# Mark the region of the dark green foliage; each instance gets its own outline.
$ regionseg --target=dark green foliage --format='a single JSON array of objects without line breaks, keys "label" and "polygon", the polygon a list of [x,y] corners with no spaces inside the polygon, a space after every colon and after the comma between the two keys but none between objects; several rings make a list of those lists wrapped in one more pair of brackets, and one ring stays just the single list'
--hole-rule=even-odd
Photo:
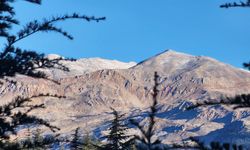
[{"label": "dark green foliage", "polygon": [[229,143],[212,142],[210,144],[206,145],[202,142],[201,142],[197,139],[192,137],[189,139],[195,143],[191,145],[183,144],[185,145],[181,145],[175,144],[170,148],[173,149],[187,149],[204,150],[243,150],[243,146]]},{"label": "dark green foliage", "polygon": [[232,144],[228,143],[212,142],[208,145],[210,146],[205,146],[205,144],[194,138],[191,138],[192,141],[195,142],[196,146],[192,147],[188,147],[191,148],[193,148],[203,150],[232,150],[230,149],[237,150],[243,150],[243,147],[240,145]]},{"label": "dark green foliage", "polygon": [[21,150],[22,147],[21,146],[19,143],[12,142],[6,141],[0,141],[0,150]]},{"label": "dark green foliage", "polygon": [[240,1],[240,2],[224,3],[226,4],[220,5],[221,8],[225,8],[238,7],[250,7],[250,0],[246,0],[245,2]]},{"label": "dark green foliage", "polygon": [[203,106],[204,107],[211,105],[230,105],[230,106],[232,105],[234,109],[249,107],[250,107],[250,94],[240,94],[242,95],[237,95],[234,97],[221,98],[223,99],[219,101],[212,101],[212,100],[199,103],[196,104],[187,108],[188,110]]},{"label": "dark green foliage", "polygon": [[[44,104],[36,105],[29,105],[28,102],[29,102],[34,98],[44,96],[46,95],[40,95],[27,98],[17,97],[14,101],[3,106],[0,106],[0,147],[5,147],[5,149],[9,149],[7,148],[13,149],[13,147],[17,147],[14,149],[18,149],[21,147],[30,148],[28,147],[33,147],[37,146],[40,147],[43,145],[47,145],[51,142],[53,141],[51,137],[50,138],[48,137],[41,140],[38,140],[39,134],[35,134],[34,139],[32,142],[28,140],[27,140],[22,144],[21,145],[17,142],[10,142],[9,139],[9,135],[17,134],[16,133],[16,128],[21,125],[26,125],[30,124],[35,125],[39,125],[37,126],[43,125],[47,127],[52,131],[54,132],[60,130],[60,129],[55,126],[52,126],[51,124],[44,120],[37,117],[28,115],[28,113],[35,109],[40,109],[44,108]],[[20,111],[15,110],[18,108],[18,109],[22,108],[24,110],[18,110]],[[55,97],[57,97],[53,95],[49,96]]]},{"label": "dark green foliage", "polygon": [[157,89],[159,85],[158,80],[159,76],[158,76],[157,72],[155,72],[154,79],[154,83],[153,92],[152,97],[153,95],[153,103],[149,110],[151,110],[148,115],[149,115],[149,121],[147,129],[146,129],[142,126],[136,121],[132,119],[130,120],[132,124],[136,126],[141,132],[142,133],[142,137],[135,135],[135,139],[139,141],[140,142],[138,143],[143,145],[145,150],[154,150],[159,149],[159,146],[162,146],[161,141],[158,139],[152,141],[152,137],[154,136],[154,128],[156,121],[155,121],[157,110],[157,103],[158,105],[157,97],[159,90]]},{"label": "dark green foliage", "polygon": [[111,123],[111,127],[109,128],[110,132],[109,133],[105,138],[107,138],[108,144],[105,145],[103,149],[106,150],[128,150],[130,146],[131,142],[130,140],[130,136],[126,135],[126,132],[128,128],[124,123],[123,125],[124,115],[126,114],[119,114],[115,109],[111,108],[113,110],[112,115],[113,113],[114,118]]},{"label": "dark green foliage", "polygon": [[43,0],[25,0],[32,3],[41,4],[41,1]]},{"label": "dark green foliage", "polygon": [[[11,133],[15,134],[15,128],[20,125],[27,124],[31,124],[29,123],[35,124],[44,125],[48,127],[53,131],[59,130],[57,127],[53,126],[52,126],[47,122],[34,116],[29,116],[28,113],[35,109],[41,108],[45,108],[43,104],[37,105],[30,105],[26,103],[30,102],[33,98],[44,96],[42,95],[37,95],[39,96],[34,96],[27,98],[18,97],[11,102],[6,105],[2,106],[0,106],[0,139],[5,138],[9,138],[7,137],[6,137],[6,133]],[[26,110],[17,112],[13,111],[18,108],[23,108]],[[56,96],[52,95],[50,96],[54,97]]]},{"label": "dark green foliage", "polygon": [[[63,21],[70,19],[81,19],[87,21],[97,21],[104,20],[105,17],[98,18],[85,16],[86,15],[79,15],[75,13],[71,15],[66,15],[55,17],[50,18],[52,19],[45,19],[40,22],[36,20],[29,23],[21,30],[15,34],[10,34],[11,29],[13,25],[19,25],[19,21],[15,17],[15,9],[10,5],[16,1],[14,0],[1,0],[0,7],[0,37],[6,38],[6,42],[0,54],[0,78],[3,78],[5,76],[13,76],[17,73],[40,78],[46,78],[46,76],[43,72],[37,71],[33,71],[39,68],[50,68],[55,67],[67,71],[68,69],[58,62],[62,59],[48,60],[50,59],[45,58],[43,54],[39,54],[32,50],[25,50],[21,48],[15,46],[15,43],[28,37],[38,32],[55,32],[61,34],[69,39],[73,40],[73,37],[68,33],[59,28],[54,25],[56,22]],[[26,0],[30,2],[37,4],[41,4],[41,0]]]},{"label": "dark green foliage", "polygon": [[250,62],[246,63],[243,63],[243,65],[246,69],[250,70]]},{"label": "dark green foliage", "polygon": [[98,143],[98,141],[93,139],[89,134],[88,134],[84,136],[83,140],[83,144],[81,145],[83,145],[83,149],[81,150],[100,150],[101,149],[101,145],[99,141]]}]

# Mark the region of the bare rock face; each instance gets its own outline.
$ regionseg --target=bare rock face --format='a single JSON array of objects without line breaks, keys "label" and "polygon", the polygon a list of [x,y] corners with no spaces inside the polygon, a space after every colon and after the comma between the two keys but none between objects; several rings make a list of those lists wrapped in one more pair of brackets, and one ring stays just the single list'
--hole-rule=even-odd
[{"label": "bare rock face", "polygon": [[[199,101],[210,100],[218,101],[223,96],[232,96],[236,94],[246,93],[250,93],[250,73],[223,63],[208,57],[198,56],[193,56],[177,52],[170,50],[164,52],[139,63],[124,63],[116,61],[103,60],[98,58],[88,59],[81,59],[74,62],[61,62],[71,70],[71,72],[65,72],[53,69],[49,70],[43,70],[53,78],[59,81],[60,85],[47,80],[39,79],[35,79],[23,76],[18,76],[11,79],[18,83],[5,82],[0,88],[1,103],[5,103],[15,96],[19,95],[26,96],[43,93],[44,94],[48,93],[61,95],[65,95],[66,99],[44,98],[36,98],[33,103],[45,103],[46,109],[37,110],[32,113],[50,121],[52,124],[61,128],[60,133],[68,134],[78,127],[86,129],[93,132],[97,137],[101,135],[103,131],[107,129],[107,122],[111,119],[110,110],[111,106],[119,111],[126,112],[128,117],[136,117],[144,123],[146,119],[144,113],[150,105],[152,101],[153,75],[156,70],[160,76],[159,97],[160,104],[157,119],[157,135],[166,143],[178,142],[191,136],[198,136],[201,140],[212,141],[222,141],[248,145],[250,140],[250,111],[246,109],[234,110],[229,107],[223,106],[211,106],[187,111],[185,108]],[[131,132],[135,132],[135,129],[131,129]]]}]

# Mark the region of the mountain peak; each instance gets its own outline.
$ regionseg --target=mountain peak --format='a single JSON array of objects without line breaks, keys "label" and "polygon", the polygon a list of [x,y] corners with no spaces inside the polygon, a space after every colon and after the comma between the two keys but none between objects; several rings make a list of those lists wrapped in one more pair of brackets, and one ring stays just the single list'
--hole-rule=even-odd
[{"label": "mountain peak", "polygon": [[178,52],[172,49],[168,49],[164,51],[154,56],[154,57],[161,56],[193,56],[188,54],[187,54],[179,52]]},{"label": "mountain peak", "polygon": [[65,58],[57,54],[49,54],[46,56],[44,56],[50,60],[58,59],[63,58]]},{"label": "mountain peak", "polygon": [[[166,65],[174,67],[181,66],[186,63],[193,59],[195,59],[195,56],[190,55],[183,53],[175,51],[171,49],[168,49],[158,54],[143,61],[137,64],[137,67],[143,66],[143,67],[156,68],[160,66],[161,66],[165,67]],[[156,67],[153,67],[154,66]]]},{"label": "mountain peak", "polygon": [[167,49],[162,52],[160,53],[178,53],[178,52],[172,49]]}]

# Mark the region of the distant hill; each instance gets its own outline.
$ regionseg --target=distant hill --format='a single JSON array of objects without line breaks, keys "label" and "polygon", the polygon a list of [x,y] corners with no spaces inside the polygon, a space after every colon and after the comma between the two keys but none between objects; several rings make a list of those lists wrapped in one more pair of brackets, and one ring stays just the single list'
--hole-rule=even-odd
[{"label": "distant hill", "polygon": [[[156,70],[160,76],[159,113],[157,117],[157,133],[162,140],[166,143],[179,142],[191,136],[198,136],[201,140],[212,141],[222,141],[250,145],[250,111],[247,109],[232,110],[229,106],[214,106],[204,107],[188,111],[185,108],[199,101],[209,100],[210,101],[218,101],[221,97],[244,93],[250,93],[250,73],[241,69],[233,67],[208,57],[200,56],[194,56],[169,50],[162,53],[152,57],[137,64],[133,62],[126,63],[98,58],[80,59],[73,62],[65,61],[61,63],[70,68],[71,72],[66,72],[54,69],[48,70],[44,70],[49,76],[59,81],[60,85],[54,83],[50,81],[41,79],[35,79],[20,75],[12,79],[18,82],[16,85],[6,81],[0,88],[0,94],[2,104],[16,95],[21,95],[25,96],[42,93],[49,93],[68,96],[64,99],[46,98],[35,99],[34,103],[45,103],[46,108],[34,111],[32,113],[50,121],[52,125],[55,125],[61,128],[60,132],[69,135],[75,128],[80,127],[84,130],[94,131],[94,135],[100,137],[107,128],[107,122],[111,119],[110,110],[111,105],[119,111],[126,112],[128,117],[137,116],[143,123],[146,118],[144,113],[152,102],[153,74]],[[56,55],[49,55],[50,59],[61,57]],[[130,130],[135,133],[135,128]]]}]

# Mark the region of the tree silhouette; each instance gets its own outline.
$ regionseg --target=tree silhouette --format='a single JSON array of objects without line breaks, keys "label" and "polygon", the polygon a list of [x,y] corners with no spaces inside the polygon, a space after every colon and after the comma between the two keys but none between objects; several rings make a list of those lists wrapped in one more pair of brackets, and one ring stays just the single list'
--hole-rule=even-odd
[{"label": "tree silhouette", "polygon": [[127,132],[128,128],[125,124],[122,123],[124,118],[123,118],[125,114],[120,114],[113,108],[111,108],[113,112],[112,113],[114,117],[114,118],[111,123],[111,127],[109,128],[110,132],[109,133],[105,138],[107,138],[108,144],[105,145],[103,149],[106,150],[129,150],[130,148],[131,141],[130,140],[130,136],[126,135],[126,130]]},{"label": "tree silhouette", "polygon": [[159,76],[158,76],[157,72],[155,72],[154,77],[154,84],[152,98],[153,96],[153,103],[149,110],[151,110],[148,115],[149,115],[149,119],[148,126],[146,129],[142,126],[136,120],[132,119],[130,120],[133,125],[134,125],[141,131],[142,135],[142,136],[135,135],[135,139],[139,141],[141,145],[146,147],[146,150],[155,150],[160,148],[157,146],[161,145],[161,141],[158,139],[154,140],[152,139],[155,134],[154,131],[155,124],[156,122],[155,117],[156,119],[157,107],[158,103],[157,98],[159,91],[158,89],[157,89],[159,85],[158,80]]},{"label": "tree silhouette", "polygon": [[[35,109],[40,109],[44,108],[44,104],[34,105],[29,105],[28,103],[32,101],[32,99],[40,97],[45,96],[47,97],[48,95],[44,95],[40,94],[41,95],[33,96],[28,98],[18,97],[12,102],[2,106],[0,106],[0,147],[4,147],[6,149],[11,148],[14,146],[16,146],[15,150],[16,149],[21,146],[17,143],[14,143],[10,141],[9,140],[9,135],[17,134],[16,133],[16,128],[21,125],[26,125],[30,124],[35,125],[39,125],[39,126],[43,125],[47,127],[52,131],[55,132],[59,130],[61,130],[55,126],[53,126],[48,122],[35,116],[28,115],[30,114],[28,113]],[[53,97],[62,98],[64,97],[59,97],[54,95],[50,95],[48,96]],[[26,143],[26,147],[31,146],[35,146],[30,144]],[[21,109],[20,108],[24,110],[18,110],[17,112],[17,109]]]},{"label": "tree silhouette", "polygon": [[101,150],[102,148],[100,142],[92,137],[88,134],[86,134],[83,138],[83,144],[82,142],[83,148],[82,150]]},{"label": "tree silhouette", "polygon": [[104,148],[102,147],[100,142],[96,140],[88,134],[84,135],[83,136],[80,132],[80,128],[78,128],[80,127],[76,128],[73,135],[71,136],[74,137],[70,140],[63,140],[65,143],[65,141],[70,143],[70,149],[73,150],[101,150]]}]

